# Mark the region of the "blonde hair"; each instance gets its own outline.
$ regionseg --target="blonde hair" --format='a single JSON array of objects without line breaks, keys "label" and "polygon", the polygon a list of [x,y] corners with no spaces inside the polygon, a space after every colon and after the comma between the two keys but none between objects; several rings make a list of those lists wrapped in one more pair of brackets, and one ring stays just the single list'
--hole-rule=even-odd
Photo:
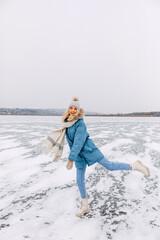
[{"label": "blonde hair", "polygon": [[68,108],[66,112],[64,112],[64,114],[62,116],[62,122],[66,122],[65,121],[69,116],[69,110]]}]

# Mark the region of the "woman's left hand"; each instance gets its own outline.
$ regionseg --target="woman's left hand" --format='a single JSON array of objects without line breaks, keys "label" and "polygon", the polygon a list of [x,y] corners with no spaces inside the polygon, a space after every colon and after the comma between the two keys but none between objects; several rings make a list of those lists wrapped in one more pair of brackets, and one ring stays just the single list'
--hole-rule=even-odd
[{"label": "woman's left hand", "polygon": [[72,160],[68,160],[66,167],[68,170],[71,170],[73,166],[73,161]]}]

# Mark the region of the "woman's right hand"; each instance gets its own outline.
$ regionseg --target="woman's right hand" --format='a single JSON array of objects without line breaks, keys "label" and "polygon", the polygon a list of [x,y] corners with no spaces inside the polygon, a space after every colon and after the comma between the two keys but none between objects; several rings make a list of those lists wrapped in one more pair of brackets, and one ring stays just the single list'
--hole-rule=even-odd
[{"label": "woman's right hand", "polygon": [[73,161],[72,160],[68,160],[66,167],[68,170],[71,170],[73,166]]}]

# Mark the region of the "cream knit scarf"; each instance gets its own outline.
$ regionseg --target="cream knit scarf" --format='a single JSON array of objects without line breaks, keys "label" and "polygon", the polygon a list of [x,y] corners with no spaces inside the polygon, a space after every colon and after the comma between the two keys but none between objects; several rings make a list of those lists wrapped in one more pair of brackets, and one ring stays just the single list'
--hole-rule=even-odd
[{"label": "cream knit scarf", "polygon": [[62,155],[64,144],[65,135],[66,129],[67,128],[71,127],[77,120],[75,120],[71,122],[66,122],[62,124],[62,128],[52,131],[44,142],[43,145],[43,146],[46,150],[46,154],[51,153],[51,155],[54,154],[53,162],[54,161],[60,159]]}]

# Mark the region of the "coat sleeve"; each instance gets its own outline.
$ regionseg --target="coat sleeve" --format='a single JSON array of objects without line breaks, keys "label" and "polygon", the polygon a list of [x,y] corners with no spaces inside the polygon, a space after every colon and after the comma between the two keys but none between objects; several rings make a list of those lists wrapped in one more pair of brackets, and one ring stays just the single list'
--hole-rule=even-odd
[{"label": "coat sleeve", "polygon": [[76,132],[75,133],[73,145],[72,145],[70,153],[68,159],[73,161],[77,161],[76,160],[86,140],[87,135],[86,126],[84,122],[82,121],[80,121],[76,128]]}]

